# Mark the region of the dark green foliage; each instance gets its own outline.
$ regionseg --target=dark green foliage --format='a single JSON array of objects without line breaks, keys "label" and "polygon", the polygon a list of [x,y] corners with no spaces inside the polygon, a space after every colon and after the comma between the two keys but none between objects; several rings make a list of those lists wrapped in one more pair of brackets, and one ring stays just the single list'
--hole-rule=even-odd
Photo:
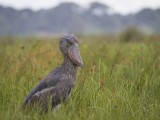
[{"label": "dark green foliage", "polygon": [[[151,9],[144,9],[134,14],[124,15],[119,14],[117,13],[113,14],[109,14],[110,12],[109,6],[107,6],[103,4],[98,2],[94,2],[89,5],[91,6],[87,9],[74,3],[69,2],[71,3],[62,3],[55,7],[50,9],[45,10],[33,11],[29,9],[18,10],[11,8],[0,6],[0,35],[41,35],[60,34],[66,32],[76,33],[91,34],[103,34],[116,33],[128,28],[134,25],[138,27],[143,33],[160,33],[160,23],[159,25],[160,17],[160,9],[153,10]],[[97,8],[99,12],[95,12],[97,11]]]},{"label": "dark green foliage", "polygon": [[140,31],[136,28],[134,27],[132,27],[124,31],[120,34],[120,41],[123,42],[140,42],[146,40],[146,36]]}]

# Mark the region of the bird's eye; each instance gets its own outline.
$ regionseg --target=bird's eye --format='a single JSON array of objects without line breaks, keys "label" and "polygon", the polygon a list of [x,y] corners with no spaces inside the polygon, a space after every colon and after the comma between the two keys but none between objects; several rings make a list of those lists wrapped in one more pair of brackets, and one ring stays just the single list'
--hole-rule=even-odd
[{"label": "bird's eye", "polygon": [[70,41],[67,42],[71,45],[73,43]]},{"label": "bird's eye", "polygon": [[64,42],[62,41],[61,39],[60,43]]}]

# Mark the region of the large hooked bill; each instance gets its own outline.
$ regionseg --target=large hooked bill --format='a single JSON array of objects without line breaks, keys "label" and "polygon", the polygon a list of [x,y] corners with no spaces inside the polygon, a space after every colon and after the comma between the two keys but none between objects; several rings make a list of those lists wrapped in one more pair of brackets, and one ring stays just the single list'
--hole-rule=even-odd
[{"label": "large hooked bill", "polygon": [[78,44],[76,43],[75,43],[69,48],[68,53],[69,57],[72,61],[74,63],[80,67],[84,66],[83,65],[83,62],[78,48]]}]

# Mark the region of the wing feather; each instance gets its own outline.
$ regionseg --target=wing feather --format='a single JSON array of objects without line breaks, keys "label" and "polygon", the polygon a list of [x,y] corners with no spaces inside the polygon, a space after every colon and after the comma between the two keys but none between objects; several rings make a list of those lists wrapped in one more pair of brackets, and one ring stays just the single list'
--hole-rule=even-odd
[{"label": "wing feather", "polygon": [[39,92],[43,90],[52,86],[55,86],[57,83],[59,79],[59,76],[58,75],[54,75],[54,72],[51,72],[49,75],[38,83],[34,89],[33,87],[33,89],[25,99],[21,107],[22,110],[28,102],[32,97],[32,96],[38,92]]},{"label": "wing feather", "polygon": [[[48,109],[48,104],[52,105],[52,109],[53,108],[59,104],[63,101],[65,101],[68,97],[70,93],[72,88],[73,88],[73,84],[71,84],[72,82],[70,81],[71,79],[67,77],[67,76],[63,74],[59,79],[59,82],[54,86],[49,87],[37,92],[30,97],[29,98],[25,104],[25,105],[27,104],[31,105],[35,104],[39,104],[37,105],[42,108],[43,111],[47,111]],[[42,82],[40,85],[41,86]],[[51,104],[50,103],[51,101]]]}]

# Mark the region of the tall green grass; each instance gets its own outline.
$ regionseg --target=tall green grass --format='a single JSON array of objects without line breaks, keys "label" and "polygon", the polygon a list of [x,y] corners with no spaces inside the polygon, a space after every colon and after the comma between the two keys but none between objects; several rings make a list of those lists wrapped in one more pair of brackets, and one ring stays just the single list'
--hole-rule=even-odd
[{"label": "tall green grass", "polygon": [[160,45],[159,41],[149,42],[131,42],[127,43],[123,42],[118,42],[117,38],[101,37],[80,37],[80,50],[84,63],[84,68],[79,70],[75,89],[73,91],[71,96],[67,102],[62,104],[61,109],[55,112],[49,111],[47,114],[41,115],[36,111],[30,110],[21,112],[20,107],[25,97],[37,83],[53,69],[57,66],[60,65],[63,59],[58,47],[58,39],[46,38],[36,38],[32,37],[26,38],[14,38],[10,37],[6,38],[1,38],[0,43],[0,120],[51,120],[55,119],[62,120],[114,120],[160,120]]}]

